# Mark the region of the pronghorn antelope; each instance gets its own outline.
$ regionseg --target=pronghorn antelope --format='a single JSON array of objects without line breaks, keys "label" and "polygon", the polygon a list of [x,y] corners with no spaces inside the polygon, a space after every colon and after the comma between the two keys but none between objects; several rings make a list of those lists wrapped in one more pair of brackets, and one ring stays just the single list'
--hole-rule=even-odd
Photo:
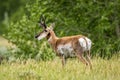
[{"label": "pronghorn antelope", "polygon": [[[54,51],[55,51],[57,56],[59,56],[62,60],[62,64],[64,67],[67,58],[75,56],[79,58],[83,64],[84,63],[87,67],[88,64],[92,70],[92,67],[90,59],[90,53],[91,45],[92,43],[90,39],[82,35],[69,36],[60,38],[58,38],[55,34],[53,30],[54,24],[53,24],[49,27],[46,26],[45,19],[46,18],[42,17],[41,18],[39,22],[40,25],[43,29],[44,30],[34,37],[37,38],[39,40],[44,39],[42,38],[46,38]],[[83,57],[84,53],[86,53],[86,59]]]}]

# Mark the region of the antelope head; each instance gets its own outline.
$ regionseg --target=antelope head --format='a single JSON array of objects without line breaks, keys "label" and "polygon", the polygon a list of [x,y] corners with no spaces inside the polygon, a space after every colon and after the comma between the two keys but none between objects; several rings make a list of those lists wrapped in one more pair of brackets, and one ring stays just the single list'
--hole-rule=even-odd
[{"label": "antelope head", "polygon": [[39,39],[37,40],[41,40],[41,39],[45,38],[49,39],[51,34],[50,33],[52,30],[53,32],[54,23],[49,26],[51,27],[47,27],[45,20],[45,19],[42,15],[40,18],[40,21],[38,22],[40,27],[44,28],[43,29],[43,31],[36,35],[35,38]]}]

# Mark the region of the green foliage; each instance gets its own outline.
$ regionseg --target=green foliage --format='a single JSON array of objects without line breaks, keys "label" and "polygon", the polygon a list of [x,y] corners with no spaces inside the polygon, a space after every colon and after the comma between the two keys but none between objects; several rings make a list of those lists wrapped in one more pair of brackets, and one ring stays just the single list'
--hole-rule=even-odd
[{"label": "green foliage", "polygon": [[120,10],[119,0],[111,1],[105,0],[107,1],[95,0],[73,0],[75,1],[69,0],[49,0],[45,1],[41,0],[34,0],[36,1],[31,1],[27,4],[26,5],[22,18],[16,22],[11,24],[8,30],[9,33],[8,33],[6,37],[18,47],[21,51],[20,55],[24,55],[27,57],[36,57],[37,53],[42,59],[47,59],[52,57],[53,59],[53,55],[52,51],[46,43],[47,42],[37,41],[34,38],[34,37],[36,33],[40,32],[40,29],[38,28],[37,21],[38,21],[41,14],[45,15],[47,24],[49,25],[50,23],[54,22],[56,23],[55,32],[58,36],[66,36],[80,34],[87,36],[93,41],[92,55],[99,55],[102,57],[106,57],[110,58],[112,55],[114,53],[120,50],[120,26],[119,28],[120,20],[120,15],[119,17]]},{"label": "green foliage", "polygon": [[22,8],[25,4],[27,0],[18,0],[20,1],[16,0],[3,0],[5,1],[1,0],[0,3],[0,35],[4,33],[5,33],[6,29],[9,25],[9,22],[10,20],[15,21],[21,18],[19,17],[23,15],[22,13],[23,9],[24,8]]}]

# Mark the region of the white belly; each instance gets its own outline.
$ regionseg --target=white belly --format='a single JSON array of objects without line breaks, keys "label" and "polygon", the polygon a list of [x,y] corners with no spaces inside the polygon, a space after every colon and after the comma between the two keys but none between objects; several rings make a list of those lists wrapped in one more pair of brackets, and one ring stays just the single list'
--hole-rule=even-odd
[{"label": "white belly", "polygon": [[[75,55],[74,49],[73,48],[71,44],[72,43],[68,43],[66,44],[62,44],[57,47],[57,52],[63,55],[65,55],[65,57],[74,57]],[[80,44],[80,46],[81,46],[83,51],[87,51],[91,49],[91,44],[92,44],[91,40],[86,37],[85,36],[85,40],[84,38],[79,38],[78,40]]]},{"label": "white belly", "polygon": [[59,45],[57,51],[61,54],[65,55],[65,57],[74,57],[75,55],[74,51],[71,44],[70,43],[63,45]]}]

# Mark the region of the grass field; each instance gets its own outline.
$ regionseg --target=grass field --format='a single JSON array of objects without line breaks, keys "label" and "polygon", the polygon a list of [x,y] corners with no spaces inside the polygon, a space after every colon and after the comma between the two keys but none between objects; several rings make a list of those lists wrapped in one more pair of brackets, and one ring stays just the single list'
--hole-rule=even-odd
[{"label": "grass field", "polygon": [[113,59],[107,60],[99,58],[93,58],[92,61],[93,66],[93,70],[89,70],[87,67],[85,70],[85,66],[82,63],[77,60],[79,59],[69,59],[65,67],[63,69],[61,63],[61,62],[59,58],[55,58],[54,60],[50,61],[40,61],[38,62],[34,60],[30,59],[26,61],[26,63],[22,61],[17,60],[19,61],[12,63],[5,63],[0,65],[0,80],[120,80],[120,59],[114,57]]}]

